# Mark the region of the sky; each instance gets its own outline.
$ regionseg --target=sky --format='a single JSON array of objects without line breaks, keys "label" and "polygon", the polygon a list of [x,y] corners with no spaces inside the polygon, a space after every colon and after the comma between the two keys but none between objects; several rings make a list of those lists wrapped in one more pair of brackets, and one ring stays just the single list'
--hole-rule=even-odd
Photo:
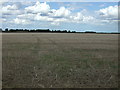
[{"label": "sky", "polygon": [[47,2],[36,0],[37,1],[15,2],[17,1],[11,2],[0,2],[1,6],[0,17],[0,22],[2,23],[1,28],[5,29],[6,28],[12,29],[16,28],[31,29],[38,29],[38,28],[42,29],[59,30],[68,30],[80,32],[88,31],[105,32],[118,32],[118,2],[54,2],[56,1],[48,2],[47,0]]}]

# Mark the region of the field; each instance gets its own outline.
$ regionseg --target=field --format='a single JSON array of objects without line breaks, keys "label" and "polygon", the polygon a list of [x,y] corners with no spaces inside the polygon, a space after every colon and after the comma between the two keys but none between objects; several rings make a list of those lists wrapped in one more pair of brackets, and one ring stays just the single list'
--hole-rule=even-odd
[{"label": "field", "polygon": [[89,34],[67,33],[40,33],[42,34],[36,33],[3,33],[2,38],[2,80],[2,87],[5,88],[97,88],[101,87],[103,88],[107,87],[112,88],[118,87],[118,35],[116,34]]},{"label": "field", "polygon": [[2,89],[2,33],[0,31],[0,89]]}]

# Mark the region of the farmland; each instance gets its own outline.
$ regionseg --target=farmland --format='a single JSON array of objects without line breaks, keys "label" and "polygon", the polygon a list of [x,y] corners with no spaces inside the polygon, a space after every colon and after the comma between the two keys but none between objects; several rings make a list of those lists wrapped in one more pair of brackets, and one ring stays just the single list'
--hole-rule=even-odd
[{"label": "farmland", "polygon": [[3,78],[2,84],[3,88],[62,88],[60,87],[67,88],[98,88],[111,87],[109,88],[117,87],[118,81],[117,82],[118,76],[118,35],[116,34],[89,34],[67,33],[3,33],[2,36],[2,80]]}]

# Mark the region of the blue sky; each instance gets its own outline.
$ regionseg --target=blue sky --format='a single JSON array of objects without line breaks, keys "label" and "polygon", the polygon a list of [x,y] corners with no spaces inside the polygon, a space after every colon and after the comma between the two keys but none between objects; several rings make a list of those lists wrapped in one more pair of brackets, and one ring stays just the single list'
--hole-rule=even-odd
[{"label": "blue sky", "polygon": [[0,11],[1,14],[2,12],[2,16],[0,18],[0,22],[1,20],[2,24],[1,28],[5,29],[6,28],[18,28],[35,29],[42,28],[46,29],[48,28],[52,30],[59,29],[63,30],[65,29],[73,31],[88,31],[90,30],[100,32],[118,32],[118,2],[43,2],[37,1],[35,2],[6,2],[2,3],[2,11]]}]

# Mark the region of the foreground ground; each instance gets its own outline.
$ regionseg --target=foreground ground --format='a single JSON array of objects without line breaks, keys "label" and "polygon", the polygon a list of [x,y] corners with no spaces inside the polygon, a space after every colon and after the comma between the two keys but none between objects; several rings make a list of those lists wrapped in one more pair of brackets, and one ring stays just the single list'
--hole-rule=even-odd
[{"label": "foreground ground", "polygon": [[2,50],[3,78],[3,88],[33,88],[57,88],[62,87],[66,88],[67,87],[71,88],[88,87],[117,87],[117,83],[118,75],[117,77],[118,61],[118,48],[117,50],[118,44],[118,35],[112,34],[58,34],[51,34],[47,33],[39,34],[34,34],[31,33],[27,34],[3,34],[2,37]]}]

